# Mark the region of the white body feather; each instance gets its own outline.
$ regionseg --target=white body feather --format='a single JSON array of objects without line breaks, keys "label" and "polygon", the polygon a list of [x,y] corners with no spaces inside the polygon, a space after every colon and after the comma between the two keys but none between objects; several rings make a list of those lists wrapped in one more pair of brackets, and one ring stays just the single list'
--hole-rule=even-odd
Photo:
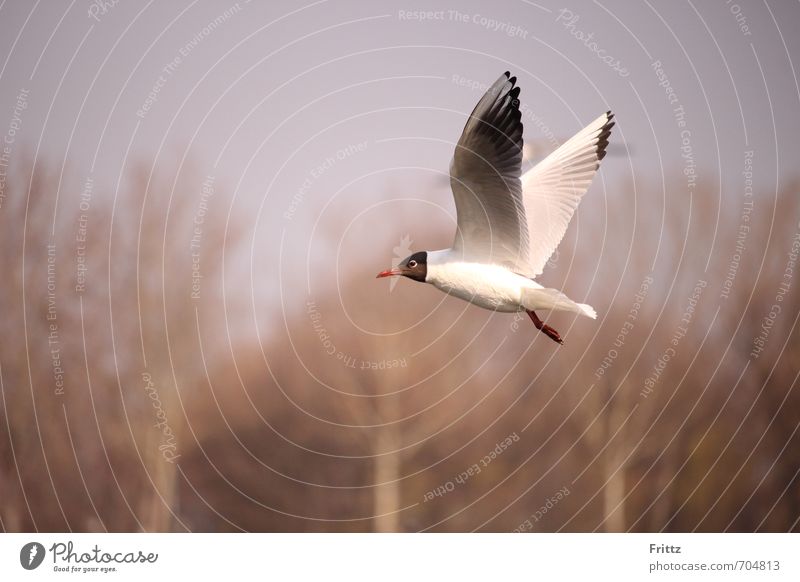
[{"label": "white body feather", "polygon": [[474,304],[485,309],[502,312],[515,312],[540,309],[568,311],[595,318],[597,313],[590,306],[576,303],[557,290],[544,288],[533,280],[518,274],[501,265],[465,262],[457,259],[450,250],[428,252],[427,273],[426,281],[444,292]]}]

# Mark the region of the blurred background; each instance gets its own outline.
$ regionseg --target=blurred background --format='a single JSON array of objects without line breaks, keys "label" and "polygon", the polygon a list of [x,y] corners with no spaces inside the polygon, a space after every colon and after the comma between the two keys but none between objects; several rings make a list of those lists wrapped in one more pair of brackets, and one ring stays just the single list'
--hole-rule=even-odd
[{"label": "blurred background", "polygon": [[[0,306],[0,529],[20,531],[800,531],[800,362],[798,253],[800,249],[800,96],[795,65],[800,52],[798,3],[574,1],[567,7],[549,2],[309,2],[29,2],[10,0],[0,4]],[[529,164],[537,161],[608,108],[617,114],[609,154],[540,281],[598,309],[597,321],[556,313],[549,321],[566,340],[561,348],[519,316],[487,312],[413,281],[374,280],[375,274],[415,251],[449,247],[456,215],[447,181],[448,162],[467,116],[488,85],[507,69],[519,78]]]}]

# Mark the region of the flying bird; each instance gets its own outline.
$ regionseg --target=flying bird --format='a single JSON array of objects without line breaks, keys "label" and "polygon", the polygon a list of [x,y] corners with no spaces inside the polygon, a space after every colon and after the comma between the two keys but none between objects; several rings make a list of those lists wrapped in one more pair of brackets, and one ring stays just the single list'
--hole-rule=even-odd
[{"label": "flying bird", "polygon": [[450,165],[450,183],[457,211],[457,231],[452,247],[444,250],[415,252],[391,269],[380,272],[376,277],[402,276],[432,285],[444,292],[486,309],[502,312],[526,311],[537,328],[559,344],[564,343],[559,333],[540,319],[536,310],[560,310],[596,318],[596,312],[591,306],[573,301],[559,290],[544,287],[535,281],[565,234],[571,218],[605,156],[614,116],[608,110],[523,175],[521,169],[523,154],[523,129],[516,78],[505,72],[484,94],[467,120]]}]

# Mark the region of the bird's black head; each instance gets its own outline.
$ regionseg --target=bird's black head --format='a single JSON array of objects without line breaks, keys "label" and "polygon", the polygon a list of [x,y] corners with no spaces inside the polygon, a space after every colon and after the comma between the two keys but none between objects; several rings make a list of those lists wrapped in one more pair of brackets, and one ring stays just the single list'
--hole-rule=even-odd
[{"label": "bird's black head", "polygon": [[425,282],[427,275],[427,252],[423,251],[412,254],[405,259],[395,268],[381,272],[377,276],[377,278],[392,276],[404,276],[420,282]]}]

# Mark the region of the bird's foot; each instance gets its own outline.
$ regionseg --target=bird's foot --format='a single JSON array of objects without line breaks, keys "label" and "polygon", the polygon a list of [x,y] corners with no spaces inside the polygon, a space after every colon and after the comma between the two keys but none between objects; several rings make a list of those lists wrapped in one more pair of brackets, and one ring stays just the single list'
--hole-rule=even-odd
[{"label": "bird's foot", "polygon": [[536,315],[534,311],[527,310],[527,312],[537,329],[541,331],[550,338],[556,342],[563,345],[563,341],[559,333],[554,329],[550,326],[546,324]]},{"label": "bird's foot", "polygon": [[549,326],[545,324],[541,329],[542,332],[555,341],[559,344],[563,345],[563,340],[560,335],[556,330]]}]

